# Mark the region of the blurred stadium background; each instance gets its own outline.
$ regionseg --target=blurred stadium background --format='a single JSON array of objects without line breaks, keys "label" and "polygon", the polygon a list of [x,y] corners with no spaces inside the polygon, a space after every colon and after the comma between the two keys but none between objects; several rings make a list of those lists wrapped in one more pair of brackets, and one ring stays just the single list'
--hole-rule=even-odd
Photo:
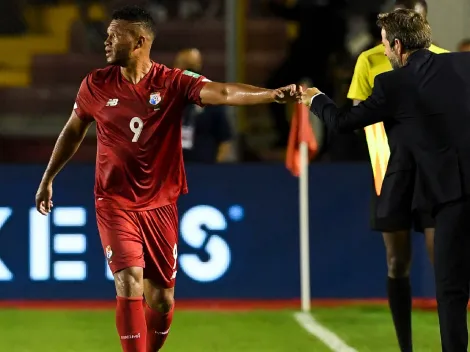
[{"label": "blurred stadium background", "polygon": [[[172,67],[180,49],[197,48],[203,57],[202,73],[212,80],[237,81],[264,86],[302,81],[314,82],[346,107],[346,94],[358,53],[376,44],[378,33],[374,26],[376,13],[390,7],[390,2],[374,0],[199,0],[101,1],[19,0],[0,3],[0,218],[0,351],[24,352],[35,351],[119,351],[113,320],[114,288],[101,250],[95,223],[92,191],[96,140],[92,130],[74,159],[57,180],[54,191],[56,209],[49,218],[40,217],[33,208],[35,191],[57,136],[70,113],[81,80],[91,69],[104,66],[103,43],[110,10],[121,5],[133,3],[148,7],[159,25],[152,59]],[[225,110],[217,113],[229,122],[230,131],[222,133],[207,120],[201,128],[201,139],[212,142],[201,147],[201,156],[187,155],[190,194],[180,199],[181,225],[176,319],[165,351],[276,351],[398,351],[389,314],[384,304],[386,264],[381,236],[368,230],[371,173],[364,136],[325,136],[321,123],[311,118],[319,149],[310,166],[310,261],[313,321],[297,316],[300,293],[298,179],[289,174],[284,165],[286,139],[292,107],[272,112],[267,106]],[[413,290],[417,307],[431,309],[414,312],[416,351],[438,351],[438,327],[433,305],[432,275],[420,236],[414,236]],[[470,35],[470,3],[466,0],[429,0],[429,17],[438,45],[456,51],[460,42]],[[327,346],[332,336],[322,343],[318,322],[354,349]],[[205,238],[201,246],[194,236]]]}]

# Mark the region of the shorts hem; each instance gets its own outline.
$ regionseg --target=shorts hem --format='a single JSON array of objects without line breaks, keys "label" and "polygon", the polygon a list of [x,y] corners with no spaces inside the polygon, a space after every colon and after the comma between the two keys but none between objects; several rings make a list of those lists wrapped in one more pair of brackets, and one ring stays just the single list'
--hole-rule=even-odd
[{"label": "shorts hem", "polygon": [[371,231],[386,232],[411,231],[412,230],[415,232],[420,233],[424,233],[424,230],[428,228],[434,228],[434,225],[426,224],[424,227],[422,224],[418,224],[412,225],[410,224],[406,226],[388,225],[383,225],[379,226],[377,225],[371,226]]},{"label": "shorts hem", "polygon": [[411,227],[384,227],[376,226],[371,228],[372,231],[377,231],[382,233],[385,232],[391,232],[406,231],[410,230]]},{"label": "shorts hem", "polygon": [[104,199],[100,201],[95,200],[95,209],[114,209],[131,212],[142,212],[149,211],[164,207],[169,205],[176,204],[176,200],[170,200],[162,202],[155,203],[139,206],[127,206],[120,203],[116,201],[109,201]]},{"label": "shorts hem", "polygon": [[143,269],[145,268],[145,264],[139,261],[140,262],[135,261],[137,262],[133,262],[119,263],[115,264],[113,263],[109,265],[110,268],[113,274],[115,274],[115,273],[131,267],[139,267]]},{"label": "shorts hem", "polygon": [[169,281],[163,278],[161,274],[152,275],[144,271],[144,279],[146,279],[150,280],[157,286],[163,289],[170,289],[175,287],[176,279],[173,279]]}]

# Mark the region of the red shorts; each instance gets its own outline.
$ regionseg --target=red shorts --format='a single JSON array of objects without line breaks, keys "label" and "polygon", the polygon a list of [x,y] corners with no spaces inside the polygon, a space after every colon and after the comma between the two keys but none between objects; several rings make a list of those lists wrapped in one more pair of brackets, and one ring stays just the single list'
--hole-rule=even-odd
[{"label": "red shorts", "polygon": [[171,204],[154,209],[143,211],[132,211],[100,207],[96,208],[97,223],[104,252],[112,273],[134,266],[144,268],[144,278],[150,279],[163,288],[169,288],[174,287],[177,267],[178,221],[177,204]]}]

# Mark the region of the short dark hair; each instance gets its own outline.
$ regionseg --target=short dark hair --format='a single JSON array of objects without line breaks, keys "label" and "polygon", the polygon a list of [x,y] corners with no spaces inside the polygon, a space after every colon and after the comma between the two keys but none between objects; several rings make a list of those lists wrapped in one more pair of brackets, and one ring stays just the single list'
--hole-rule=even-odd
[{"label": "short dark hair", "polygon": [[125,6],[114,11],[112,15],[112,20],[122,20],[130,22],[139,24],[145,28],[153,36],[155,36],[156,32],[155,26],[155,22],[149,12],[142,8],[134,5]]},{"label": "short dark hair", "polygon": [[426,0],[396,0],[395,2],[395,6],[399,6],[404,8],[407,9],[413,9],[418,5],[422,6],[425,10],[427,13],[428,9],[428,5]]},{"label": "short dark hair", "polygon": [[412,10],[406,9],[398,9],[392,12],[381,14],[378,17],[377,25],[386,31],[386,38],[390,43],[392,47],[396,39],[400,41],[403,47],[407,51],[411,51],[429,48],[432,42],[432,38],[431,27],[425,18],[421,15]]}]

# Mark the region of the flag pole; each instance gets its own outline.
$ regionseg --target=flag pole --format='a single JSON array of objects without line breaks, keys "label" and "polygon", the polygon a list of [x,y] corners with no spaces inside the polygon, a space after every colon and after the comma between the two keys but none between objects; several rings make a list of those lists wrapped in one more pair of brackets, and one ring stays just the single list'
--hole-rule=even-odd
[{"label": "flag pole", "polygon": [[[288,142],[286,156],[286,166],[294,176],[298,176],[299,180],[299,230],[300,274],[300,287],[301,311],[306,312],[310,312],[311,306],[310,259],[309,232],[309,201],[308,182],[309,184],[308,170],[309,162],[316,152],[318,147],[310,121],[310,110],[300,102],[295,105]],[[310,82],[305,81],[300,85],[304,88],[310,86]]]},{"label": "flag pole", "polygon": [[300,258],[301,280],[301,309],[304,313],[310,311],[311,298],[310,285],[310,275],[309,230],[309,213],[308,190],[308,145],[306,141],[302,141],[300,144],[300,166],[299,189],[299,197],[300,205],[299,203],[300,215]]}]

